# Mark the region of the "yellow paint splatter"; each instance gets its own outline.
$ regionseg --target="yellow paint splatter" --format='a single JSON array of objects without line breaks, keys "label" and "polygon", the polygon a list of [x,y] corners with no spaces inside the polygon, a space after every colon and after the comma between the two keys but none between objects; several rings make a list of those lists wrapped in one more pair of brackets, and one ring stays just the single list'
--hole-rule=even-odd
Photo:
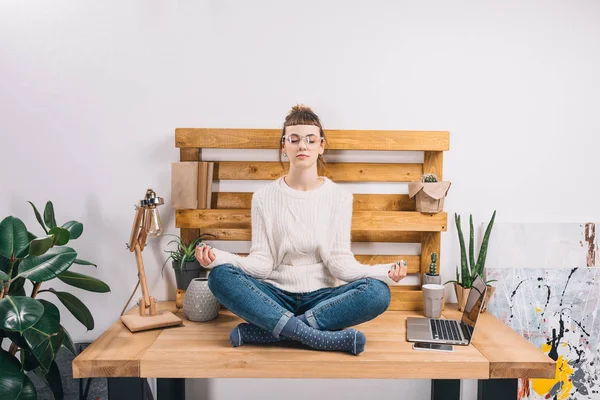
[{"label": "yellow paint splatter", "polygon": [[536,307],[535,311],[536,309],[536,313],[537,311],[539,313],[543,311],[540,309],[542,308]]},{"label": "yellow paint splatter", "polygon": [[[570,378],[574,371],[574,369],[568,364],[568,360],[564,359],[563,356],[559,356],[556,365],[556,379],[531,379],[531,384],[534,391],[540,395],[545,396],[559,381],[562,384],[555,397],[559,400],[567,400],[573,385]],[[546,344],[541,347],[546,353],[550,351],[551,345]]]}]

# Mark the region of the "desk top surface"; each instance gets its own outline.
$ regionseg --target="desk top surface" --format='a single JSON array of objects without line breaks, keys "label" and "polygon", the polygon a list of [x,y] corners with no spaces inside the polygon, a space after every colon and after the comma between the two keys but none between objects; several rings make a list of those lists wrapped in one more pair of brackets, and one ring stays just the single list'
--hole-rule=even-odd
[{"label": "desk top surface", "polygon": [[[316,351],[295,343],[278,343],[262,345],[247,344],[234,349],[229,342],[229,332],[243,320],[228,311],[221,310],[219,316],[213,321],[199,323],[184,319],[183,326],[132,333],[118,320],[73,361],[73,374],[75,378],[92,377],[224,378],[360,378],[381,379],[385,378],[408,379],[478,379],[526,377],[533,378],[554,378],[556,369],[554,361],[488,312],[481,315],[471,346],[454,346],[454,352],[448,353],[412,350],[412,343],[406,341],[406,318],[410,316],[423,317],[419,312],[403,311],[388,311],[373,320],[356,326],[367,336],[365,351],[358,356],[339,352]],[[445,318],[459,319],[461,315],[454,304],[447,304],[444,313]],[[159,310],[171,310],[183,319],[183,311],[175,308],[174,302],[159,303]],[[128,312],[138,312],[136,307]]]}]

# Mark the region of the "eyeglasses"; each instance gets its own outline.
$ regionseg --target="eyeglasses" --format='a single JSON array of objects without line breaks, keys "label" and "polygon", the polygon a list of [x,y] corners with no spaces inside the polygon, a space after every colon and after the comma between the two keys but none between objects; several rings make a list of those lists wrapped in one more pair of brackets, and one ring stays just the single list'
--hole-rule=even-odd
[{"label": "eyeglasses", "polygon": [[295,146],[299,146],[301,140],[304,139],[305,143],[306,143],[307,147],[317,147],[325,138],[312,134],[306,136],[302,136],[295,134],[291,134],[289,135],[283,136],[282,141],[287,141],[290,145]]}]

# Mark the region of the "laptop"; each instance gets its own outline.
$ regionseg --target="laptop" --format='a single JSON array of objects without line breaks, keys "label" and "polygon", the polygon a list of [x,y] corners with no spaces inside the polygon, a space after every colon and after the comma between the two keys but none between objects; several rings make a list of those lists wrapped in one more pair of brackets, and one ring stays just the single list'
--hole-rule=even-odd
[{"label": "laptop", "polygon": [[482,279],[477,275],[474,280],[465,306],[461,320],[455,320],[411,317],[407,318],[407,340],[413,342],[439,343],[455,345],[469,345],[472,339],[477,321],[481,312],[482,307],[487,291],[487,287]]}]

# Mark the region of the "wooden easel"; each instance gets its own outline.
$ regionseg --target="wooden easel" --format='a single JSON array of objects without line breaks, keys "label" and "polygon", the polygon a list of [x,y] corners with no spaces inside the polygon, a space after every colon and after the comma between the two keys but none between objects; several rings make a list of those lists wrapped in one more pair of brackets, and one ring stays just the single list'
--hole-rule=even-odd
[{"label": "wooden easel", "polygon": [[142,294],[142,296],[139,301],[139,315],[131,314],[121,316],[121,320],[126,327],[132,332],[178,325],[182,324],[182,320],[171,312],[165,310],[157,313],[156,304],[156,299],[148,294],[148,290],[142,256],[142,252],[145,246],[147,238],[146,224],[149,223],[145,217],[145,213],[149,206],[145,205],[140,205],[137,209],[128,246],[130,251],[135,253],[136,260]]}]

